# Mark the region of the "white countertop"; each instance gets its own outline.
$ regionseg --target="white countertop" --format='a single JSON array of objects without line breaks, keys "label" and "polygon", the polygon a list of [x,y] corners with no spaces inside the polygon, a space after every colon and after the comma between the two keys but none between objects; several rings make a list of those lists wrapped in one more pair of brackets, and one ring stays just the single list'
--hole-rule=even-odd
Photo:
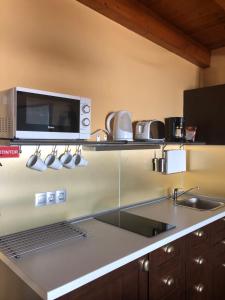
[{"label": "white countertop", "polygon": [[171,200],[167,200],[152,205],[147,204],[128,210],[134,213],[145,217],[154,219],[176,225],[176,228],[151,238],[147,238],[143,236],[91,219],[79,223],[80,227],[88,232],[88,237],[84,239],[72,240],[68,241],[56,246],[48,248],[37,253],[30,254],[19,260],[10,260],[2,254],[0,254],[1,260],[7,265],[21,278],[44,299],[49,300],[55,299],[75,289],[148,253],[201,227],[219,219],[225,216],[225,207],[214,211],[200,211],[173,205]]}]

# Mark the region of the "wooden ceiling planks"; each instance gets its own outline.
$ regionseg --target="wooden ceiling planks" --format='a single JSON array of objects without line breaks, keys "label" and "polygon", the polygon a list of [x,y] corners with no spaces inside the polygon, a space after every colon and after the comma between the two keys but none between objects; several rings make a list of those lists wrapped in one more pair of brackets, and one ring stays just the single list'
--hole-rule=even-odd
[{"label": "wooden ceiling planks", "polygon": [[142,3],[166,20],[181,30],[192,38],[211,50],[225,46],[225,0],[157,0],[140,0]]},{"label": "wooden ceiling planks", "polygon": [[[201,67],[208,67],[210,64],[210,50],[208,49],[176,26],[170,23],[152,10],[150,5],[159,1],[145,1],[144,5],[138,0],[77,0],[80,2],[133,31],[169,50],[176,54]],[[173,1],[173,0],[169,0],[163,4],[165,10]],[[175,0],[179,2],[183,0]],[[149,2],[147,7],[146,2]]]}]

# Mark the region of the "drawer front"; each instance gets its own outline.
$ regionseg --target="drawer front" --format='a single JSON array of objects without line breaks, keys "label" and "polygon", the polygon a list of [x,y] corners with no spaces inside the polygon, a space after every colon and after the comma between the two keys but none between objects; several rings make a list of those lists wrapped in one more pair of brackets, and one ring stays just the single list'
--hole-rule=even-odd
[{"label": "drawer front", "polygon": [[212,244],[214,245],[219,244],[223,244],[223,240],[224,242],[224,249],[225,247],[225,229],[215,232],[214,233],[212,229]]},{"label": "drawer front", "polygon": [[211,255],[210,251],[193,251],[193,252],[187,259],[187,264],[186,273],[188,282],[191,282],[193,278],[194,277],[196,281],[200,280],[200,282],[202,278],[207,275],[207,279],[209,274],[211,273],[212,265]]},{"label": "drawer front", "polygon": [[152,300],[166,299],[172,297],[172,294],[183,294],[185,289],[185,270],[183,264],[179,261],[173,260],[164,264],[153,269],[152,270],[150,266],[149,277],[149,299]]},{"label": "drawer front", "polygon": [[222,255],[218,255],[214,257],[213,272],[212,271],[213,277],[213,299],[217,300],[224,299],[225,295],[225,256],[223,253]]},{"label": "drawer front", "polygon": [[182,238],[178,240],[177,240],[162,247],[150,253],[150,260],[151,266],[158,266],[167,262],[172,259],[181,259],[182,255],[183,257],[185,242],[183,238]]},{"label": "drawer front", "polygon": [[203,250],[209,248],[211,243],[210,238],[210,228],[209,226],[205,226],[193,232],[188,235],[186,240],[187,242],[187,247],[188,253],[192,254],[192,251],[198,248]]},{"label": "drawer front", "polygon": [[203,278],[200,280],[193,280],[188,284],[187,299],[190,300],[212,300],[211,287],[211,283],[207,278]]},{"label": "drawer front", "polygon": [[223,231],[224,230],[225,232],[225,217],[224,217],[220,219],[219,220],[212,223],[211,226],[212,231],[215,232]]}]

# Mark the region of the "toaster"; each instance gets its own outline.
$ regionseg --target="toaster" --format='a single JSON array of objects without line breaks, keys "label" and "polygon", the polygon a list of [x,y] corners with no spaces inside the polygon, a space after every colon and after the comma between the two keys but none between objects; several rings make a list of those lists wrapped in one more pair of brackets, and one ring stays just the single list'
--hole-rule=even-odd
[{"label": "toaster", "polygon": [[165,126],[163,122],[156,120],[146,120],[144,121],[139,121],[136,123],[135,132],[135,139],[138,140],[153,141],[151,142],[164,141],[165,139]]}]

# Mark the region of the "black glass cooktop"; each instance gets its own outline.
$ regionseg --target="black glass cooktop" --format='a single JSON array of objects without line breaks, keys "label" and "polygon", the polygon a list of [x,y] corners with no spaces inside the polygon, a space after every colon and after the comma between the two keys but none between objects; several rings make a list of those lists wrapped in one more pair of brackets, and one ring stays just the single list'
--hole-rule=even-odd
[{"label": "black glass cooktop", "polygon": [[155,236],[163,232],[165,232],[171,229],[177,227],[174,225],[172,225],[151,219],[140,216],[130,213],[126,211],[122,211],[118,210],[120,211],[115,211],[103,214],[94,218],[105,223],[107,223],[121,228],[144,236],[149,237]]}]

